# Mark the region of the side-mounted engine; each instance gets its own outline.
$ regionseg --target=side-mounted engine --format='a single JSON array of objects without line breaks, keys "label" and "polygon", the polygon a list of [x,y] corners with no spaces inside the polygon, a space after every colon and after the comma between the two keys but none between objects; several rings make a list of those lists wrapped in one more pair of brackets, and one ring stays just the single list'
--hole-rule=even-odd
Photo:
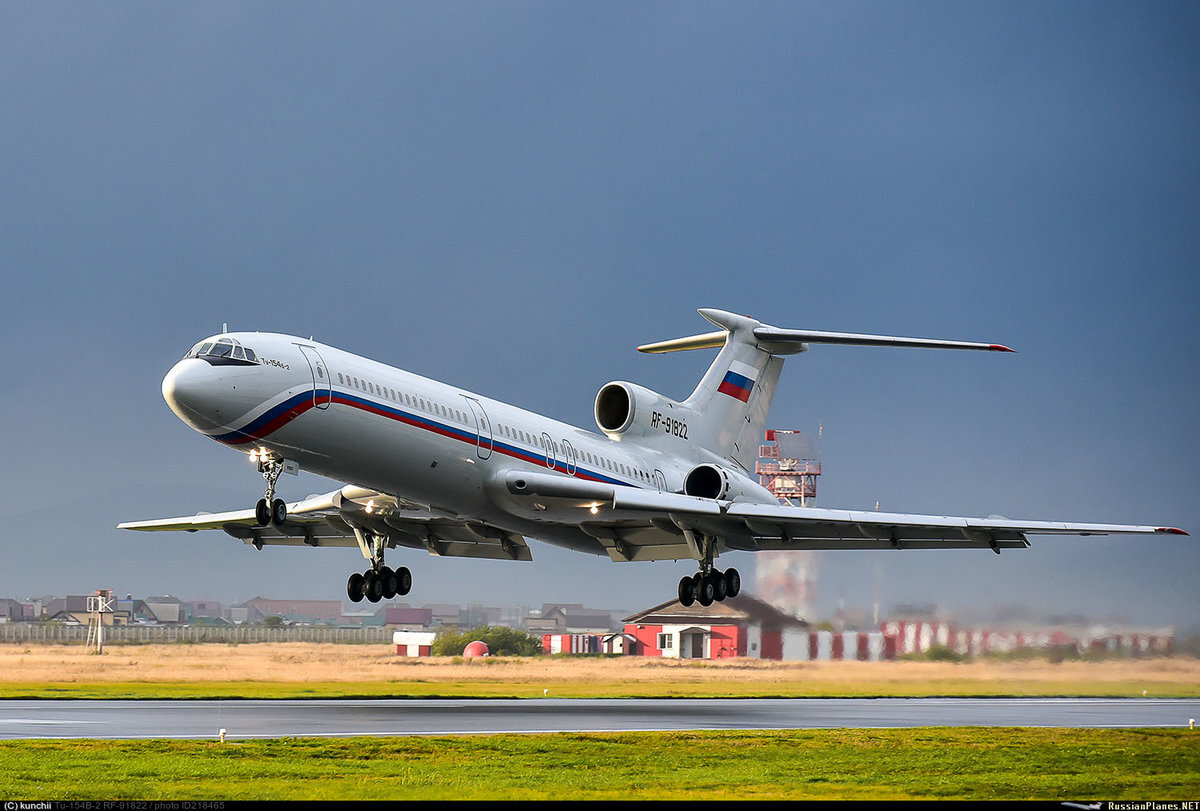
[{"label": "side-mounted engine", "polygon": [[624,438],[673,437],[687,441],[692,411],[679,403],[643,387],[624,381],[618,381],[605,384],[597,394],[594,407],[594,414],[597,425],[606,435],[615,440]]}]

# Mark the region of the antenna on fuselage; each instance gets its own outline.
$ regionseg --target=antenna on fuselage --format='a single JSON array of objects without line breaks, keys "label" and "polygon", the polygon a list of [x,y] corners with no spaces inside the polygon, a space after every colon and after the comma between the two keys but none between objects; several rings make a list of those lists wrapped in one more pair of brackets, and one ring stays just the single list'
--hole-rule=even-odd
[{"label": "antenna on fuselage", "polygon": [[227,322],[223,322],[222,327],[222,334],[227,334],[228,332],[228,326]]}]

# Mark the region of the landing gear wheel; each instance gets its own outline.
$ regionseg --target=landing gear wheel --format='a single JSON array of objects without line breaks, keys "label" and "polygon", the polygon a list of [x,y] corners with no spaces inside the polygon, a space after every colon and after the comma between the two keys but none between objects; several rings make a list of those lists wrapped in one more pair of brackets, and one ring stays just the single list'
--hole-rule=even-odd
[{"label": "landing gear wheel", "polygon": [[390,599],[397,595],[398,581],[396,573],[390,567],[382,567],[378,575],[382,583],[382,599]]},{"label": "landing gear wheel", "polygon": [[737,596],[740,592],[740,573],[734,568],[730,568],[723,573],[727,584],[727,592],[726,596],[731,598]]},{"label": "landing gear wheel", "polygon": [[680,604],[684,607],[690,607],[696,601],[696,591],[692,577],[684,577],[679,581],[678,590],[678,597]]},{"label": "landing gear wheel", "polygon": [[395,595],[400,596],[406,596],[411,589],[412,583],[412,576],[410,571],[405,567],[400,567],[395,571],[396,581]]},{"label": "landing gear wheel", "polygon": [[720,602],[726,598],[727,594],[727,582],[725,576],[718,570],[712,570],[706,579],[711,581],[713,588],[715,601]]},{"label": "landing gear wheel", "polygon": [[357,603],[362,601],[364,597],[364,578],[361,573],[355,572],[350,575],[347,584],[347,594],[351,602]]},{"label": "landing gear wheel", "polygon": [[286,503],[280,499],[276,499],[271,503],[270,514],[270,522],[277,527],[283,526],[287,519],[288,512]]},{"label": "landing gear wheel", "polygon": [[264,498],[258,501],[255,508],[255,515],[258,526],[265,526],[271,522],[271,508],[267,500]]},{"label": "landing gear wheel", "polygon": [[367,600],[373,603],[377,603],[382,599],[383,593],[383,584],[381,579],[375,572],[369,571],[363,575],[364,579],[364,592]]},{"label": "landing gear wheel", "polygon": [[698,575],[700,579],[700,583],[697,589],[696,599],[701,605],[706,607],[711,605],[714,601],[715,597],[715,588],[711,578]]}]

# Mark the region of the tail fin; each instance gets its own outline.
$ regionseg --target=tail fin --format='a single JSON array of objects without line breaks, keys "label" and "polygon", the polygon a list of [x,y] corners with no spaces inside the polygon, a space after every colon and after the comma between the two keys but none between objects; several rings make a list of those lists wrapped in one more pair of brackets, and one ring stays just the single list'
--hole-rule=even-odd
[{"label": "tail fin", "polygon": [[695,445],[736,463],[748,471],[752,469],[783,363],[782,355],[802,353],[813,343],[871,346],[895,346],[1003,351],[1014,351],[1002,345],[861,334],[779,329],[748,317],[714,309],[700,309],[699,313],[715,325],[721,327],[720,331],[638,346],[639,351],[653,353],[720,347],[720,351],[691,395],[682,403],[692,415],[691,439]]}]

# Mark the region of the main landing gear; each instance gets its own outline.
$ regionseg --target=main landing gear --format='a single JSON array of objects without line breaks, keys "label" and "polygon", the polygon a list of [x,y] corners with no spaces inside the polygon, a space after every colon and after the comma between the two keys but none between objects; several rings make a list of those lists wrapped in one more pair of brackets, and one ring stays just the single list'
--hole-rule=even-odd
[{"label": "main landing gear", "polygon": [[255,509],[255,517],[259,526],[270,524],[280,528],[287,520],[287,504],[281,499],[274,498],[276,484],[284,468],[283,460],[274,454],[265,450],[251,452],[251,461],[257,462],[258,468],[267,483],[264,497],[257,502]]},{"label": "main landing gear", "polygon": [[717,552],[718,538],[681,527],[686,540],[700,566],[700,571],[693,576],[681,578],[678,587],[678,599],[682,606],[688,607],[697,602],[706,607],[715,601],[720,602],[729,597],[736,597],[740,591],[741,580],[738,571],[733,568],[723,571],[715,568],[713,562]]},{"label": "main landing gear", "polygon": [[378,570],[370,568],[363,573],[355,572],[350,575],[347,584],[347,595],[351,601],[357,603],[365,598],[372,603],[398,596],[406,596],[411,589],[412,581],[411,572],[404,566],[395,570],[381,565]]},{"label": "main landing gear", "polygon": [[702,571],[690,577],[684,577],[680,580],[678,588],[678,597],[680,604],[687,608],[696,602],[707,607],[715,601],[720,602],[729,597],[736,597],[740,590],[740,575],[736,569],[732,568],[722,571],[711,567],[707,572]]},{"label": "main landing gear", "polygon": [[412,574],[406,567],[400,567],[394,570],[384,565],[384,551],[386,547],[386,537],[376,533],[368,533],[358,527],[352,527],[364,557],[369,561],[369,568],[363,573],[356,572],[350,575],[347,584],[347,596],[353,602],[358,603],[365,598],[372,603],[408,594],[412,585]]}]

